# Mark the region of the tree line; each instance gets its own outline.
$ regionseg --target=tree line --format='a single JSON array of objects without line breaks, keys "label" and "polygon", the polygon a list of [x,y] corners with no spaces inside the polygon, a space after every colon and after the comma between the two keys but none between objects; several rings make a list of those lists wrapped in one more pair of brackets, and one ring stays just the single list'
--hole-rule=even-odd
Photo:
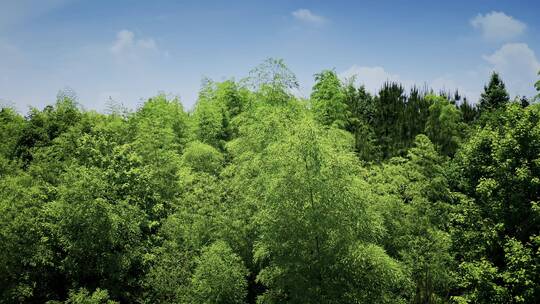
[{"label": "tree line", "polygon": [[56,102],[41,109],[31,108],[25,117],[7,106],[0,109],[0,303],[441,303],[540,303],[540,106],[533,101],[540,97],[540,80],[535,85],[538,97],[511,99],[499,74],[493,73],[478,102],[473,104],[457,92],[449,93],[414,87],[408,90],[396,82],[387,82],[373,95],[353,80],[341,80],[332,69],[315,74],[315,83],[310,98],[298,98],[292,93],[299,81],[281,60],[269,59],[240,81],[204,82],[193,110],[186,112],[178,98],[161,95],[150,98],[134,111],[112,101],[105,113],[83,110],[73,92],[61,91]]}]

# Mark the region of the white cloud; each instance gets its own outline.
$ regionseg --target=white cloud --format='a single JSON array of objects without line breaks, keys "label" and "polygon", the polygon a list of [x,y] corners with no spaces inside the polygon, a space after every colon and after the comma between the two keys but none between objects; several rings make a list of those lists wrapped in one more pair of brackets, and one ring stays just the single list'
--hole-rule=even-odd
[{"label": "white cloud", "polygon": [[502,12],[493,11],[485,15],[479,14],[470,21],[472,26],[480,31],[485,39],[493,41],[508,41],[521,35],[526,29],[526,24]]},{"label": "white cloud", "polygon": [[317,25],[321,25],[327,22],[327,19],[321,16],[317,15],[313,13],[308,9],[299,9],[293,12],[292,13],[293,17],[300,21]]},{"label": "white cloud", "polygon": [[384,70],[384,68],[379,66],[370,67],[354,65],[349,68],[343,72],[339,74],[340,78],[345,79],[349,79],[355,77],[357,82],[364,85],[367,90],[372,93],[378,92],[379,90],[386,81],[397,81],[401,83],[405,82],[406,84],[410,83],[407,81],[403,81],[398,74],[392,74]]},{"label": "white cloud", "polygon": [[122,30],[117,33],[117,38],[112,47],[111,46],[111,51],[114,53],[120,53],[126,49],[133,46],[134,42],[134,36],[133,32],[126,30]]},{"label": "white cloud", "polygon": [[[354,65],[338,75],[342,79],[349,79],[354,76],[356,82],[364,86],[371,94],[377,94],[385,82],[390,81],[394,81],[400,83],[407,92],[414,86],[422,90],[426,85],[428,89],[432,89],[436,92],[443,91],[453,93],[457,88],[461,95],[467,97],[468,101],[474,100],[478,97],[479,93],[474,90],[476,86],[471,84],[475,82],[470,82],[467,76],[465,80],[461,79],[465,75],[460,75],[461,77],[454,77],[454,75],[447,74],[430,80],[414,79],[405,79],[398,74],[388,72],[383,67],[379,66],[370,67]],[[477,83],[480,88],[482,83]],[[479,79],[477,76],[473,79]],[[456,81],[457,78],[461,81]]]},{"label": "white cloud", "polygon": [[157,46],[154,40],[152,39],[142,39],[137,41],[137,45],[142,48],[156,50],[157,48]]},{"label": "white cloud", "polygon": [[152,38],[140,39],[136,39],[134,33],[128,30],[122,30],[117,33],[117,37],[110,49],[111,52],[117,55],[123,55],[134,56],[137,51],[147,50],[151,50],[156,51],[158,46]]},{"label": "white cloud", "polygon": [[[453,94],[457,89],[462,98],[466,97],[469,102],[475,102],[478,98],[480,94],[478,89],[481,89],[481,84],[474,82],[478,79],[484,79],[474,75],[479,74],[474,71],[468,71],[457,77],[452,74],[447,74],[437,77],[429,82],[429,88],[433,89],[435,93],[441,92],[445,92]],[[472,82],[470,78],[473,78]]]},{"label": "white cloud", "polygon": [[540,63],[537,58],[535,53],[526,43],[509,43],[502,46],[502,47],[490,55],[484,55],[483,58],[491,65],[491,69],[500,73],[508,88],[511,95],[532,95],[534,92],[533,85],[537,78],[537,73],[540,69]]}]

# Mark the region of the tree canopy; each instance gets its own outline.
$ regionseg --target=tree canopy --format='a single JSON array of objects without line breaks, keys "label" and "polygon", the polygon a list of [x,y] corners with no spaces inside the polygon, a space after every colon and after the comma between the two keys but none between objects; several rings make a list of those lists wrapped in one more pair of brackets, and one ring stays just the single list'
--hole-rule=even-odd
[{"label": "tree canopy", "polygon": [[269,59],[241,80],[205,81],[193,109],[186,110],[178,98],[159,94],[130,111],[112,104],[106,114],[82,109],[73,91],[61,91],[56,101],[42,109],[32,108],[25,116],[6,106],[0,112],[0,303],[422,303],[539,303],[540,297],[540,106],[531,98],[510,99],[500,75],[493,73],[477,104],[456,93],[448,94],[387,81],[377,92],[369,92],[354,79],[342,80],[333,69],[317,72],[310,98],[298,98],[298,80],[281,59]]}]

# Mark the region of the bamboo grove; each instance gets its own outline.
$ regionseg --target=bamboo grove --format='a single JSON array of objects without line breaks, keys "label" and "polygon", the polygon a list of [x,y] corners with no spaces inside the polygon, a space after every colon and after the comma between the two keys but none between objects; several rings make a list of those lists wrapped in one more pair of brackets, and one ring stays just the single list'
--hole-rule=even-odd
[{"label": "bamboo grove", "polygon": [[511,98],[498,74],[493,73],[477,103],[469,102],[458,93],[434,92],[425,88],[404,89],[399,83],[388,82],[374,95],[353,80],[341,80],[332,69],[315,75],[315,84],[308,100],[294,95],[298,82],[281,60],[269,59],[240,81],[204,82],[194,109],[187,112],[177,98],[159,94],[132,110],[112,101],[104,113],[82,109],[74,93],[62,90],[55,103],[40,109],[32,108],[25,116],[6,106],[0,113],[0,303],[540,303],[540,107],[533,98]]}]

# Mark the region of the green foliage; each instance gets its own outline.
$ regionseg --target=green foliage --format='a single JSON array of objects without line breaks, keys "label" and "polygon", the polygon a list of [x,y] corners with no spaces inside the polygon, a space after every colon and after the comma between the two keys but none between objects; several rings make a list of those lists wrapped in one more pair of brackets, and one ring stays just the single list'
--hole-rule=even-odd
[{"label": "green foliage", "polygon": [[185,150],[182,156],[182,160],[183,164],[189,167],[193,170],[199,172],[203,172],[216,175],[220,172],[223,164],[223,157],[220,152],[211,146],[200,142],[194,142],[190,143]]},{"label": "green foliage", "polygon": [[66,172],[62,186],[58,188],[58,199],[48,204],[44,211],[47,222],[45,227],[53,246],[58,250],[58,259],[55,263],[62,272],[66,280],[75,286],[80,285],[95,288],[99,286],[104,287],[118,297],[122,291],[119,286],[125,289],[129,288],[134,283],[133,270],[140,261],[142,248],[140,248],[142,233],[140,225],[144,222],[142,213],[138,207],[119,202],[112,204],[107,201],[106,194],[107,185],[101,171],[96,169],[73,167]]},{"label": "green foliage", "polygon": [[[43,212],[40,207],[43,194],[34,184],[29,176],[24,173],[14,177],[8,176],[0,179],[0,231],[0,249],[2,253],[0,257],[0,303],[10,303],[25,302],[34,297],[40,292],[44,292],[48,295],[54,295],[55,273],[49,266],[53,258],[53,253],[48,244],[48,239],[43,227]],[[42,286],[36,286],[35,282],[42,282]],[[44,301],[48,298],[40,298]]]},{"label": "green foliage", "polygon": [[373,105],[368,107],[368,121],[374,131],[375,137],[380,148],[382,159],[388,159],[395,156],[402,156],[406,154],[406,150],[411,147],[416,135],[424,132],[428,118],[429,110],[432,100],[426,97],[426,92],[419,92],[416,86],[412,88],[409,95],[406,95],[404,89],[400,84],[396,83],[386,82],[372,101]]},{"label": "green foliage", "polygon": [[41,111],[34,108],[29,112],[29,118],[22,131],[21,135],[18,139],[15,149],[15,155],[21,159],[27,166],[33,158],[32,154],[35,149],[40,147],[44,147],[50,144],[58,136],[79,122],[81,114],[74,99],[64,96],[60,96],[54,106],[47,106]]},{"label": "green foliage", "polygon": [[477,106],[472,104],[468,103],[466,99],[461,103],[460,103],[458,107],[460,111],[462,114],[463,121],[468,124],[472,123],[473,122],[477,119],[479,115],[479,111]]},{"label": "green foliage", "polygon": [[445,155],[453,155],[459,146],[461,134],[464,128],[461,122],[461,116],[459,110],[446,99],[441,97],[430,95],[425,98],[432,104],[429,108],[429,115],[427,119],[425,130],[426,135],[437,145],[441,153]]},{"label": "green foliage", "polygon": [[352,288],[345,293],[343,301],[349,303],[407,303],[404,297],[407,293],[406,289],[410,288],[406,272],[403,266],[397,261],[388,256],[385,251],[381,247],[371,244],[357,244],[351,248],[349,253],[344,262],[344,266],[349,270],[345,273],[347,282]]},{"label": "green foliage", "polygon": [[[347,151],[350,147],[350,142],[340,142],[335,130],[321,131],[311,120],[301,120],[281,139],[268,147],[268,155],[272,156],[263,160],[265,174],[260,177],[262,195],[256,219],[259,224],[260,236],[256,243],[254,257],[256,262],[264,266],[258,276],[258,280],[269,288],[259,300],[263,302],[274,302],[285,298],[294,303],[320,301],[331,303],[338,303],[344,300],[343,296],[358,288],[354,283],[334,279],[350,270],[340,262],[346,257],[349,246],[357,240],[368,242],[373,241],[377,231],[373,215],[367,205],[362,204],[362,195],[358,190],[362,183],[353,177],[359,169],[353,154]],[[391,293],[390,289],[378,292]]]},{"label": "green foliage", "polygon": [[234,118],[242,112],[246,106],[247,100],[247,96],[250,92],[244,88],[239,87],[238,84],[231,80],[228,80],[221,83],[218,83],[216,88],[215,97],[219,102],[224,104],[227,110],[228,114],[230,118]]},{"label": "green foliage", "polygon": [[[536,97],[536,98],[540,98],[540,80],[539,80],[535,83],[535,87],[538,92],[539,92],[537,96]],[[540,71],[538,73],[540,76]]]},{"label": "green foliage", "polygon": [[2,143],[0,143],[0,155],[4,158],[13,158],[15,151],[16,145],[21,135],[25,122],[23,118],[11,108],[0,108],[0,138],[3,138]]},{"label": "green foliage", "polygon": [[174,303],[185,302],[187,295],[190,279],[194,255],[193,253],[186,250],[180,245],[173,241],[166,240],[161,246],[153,248],[153,250],[145,256],[146,263],[151,265],[145,276],[143,285],[145,290],[144,296],[141,300],[145,303]]},{"label": "green foliage", "polygon": [[500,275],[497,268],[491,262],[484,260],[480,260],[469,263],[462,263],[459,268],[461,278],[459,287],[465,290],[463,295],[453,297],[453,300],[458,303],[507,303],[510,301],[507,290],[498,284],[500,280]]},{"label": "green foliage", "polygon": [[107,290],[97,289],[91,294],[84,287],[76,291],[70,291],[68,299],[63,303],[70,304],[114,304],[119,302],[110,300]]},{"label": "green foliage", "polygon": [[344,86],[344,98],[348,111],[346,130],[350,132],[353,135],[355,143],[355,150],[361,160],[371,161],[381,159],[380,151],[372,124],[374,120],[374,110],[375,112],[372,96],[366,91],[364,85],[357,88],[354,85],[352,81],[351,81]]},{"label": "green foliage", "polygon": [[509,105],[498,121],[489,124],[474,135],[464,147],[458,157],[463,175],[462,186],[466,193],[476,199],[477,203],[485,210],[485,216],[496,218],[504,221],[505,229],[510,236],[515,236],[524,241],[528,241],[536,220],[532,204],[536,199],[540,187],[538,174],[540,169],[537,157],[540,150],[540,131],[539,127],[540,111],[539,106],[532,106],[523,110],[519,105]]},{"label": "green foliage", "polygon": [[[463,248],[462,268],[467,273],[472,273],[474,278],[478,277],[478,267],[489,270],[490,276],[477,278],[479,286],[467,297],[476,302],[487,302],[495,293],[500,302],[537,302],[540,289],[529,281],[539,276],[538,268],[530,255],[538,250],[538,244],[531,241],[537,236],[540,222],[536,201],[540,192],[540,170],[538,156],[540,152],[540,109],[536,104],[523,109],[519,104],[510,104],[499,115],[497,119],[488,121],[487,125],[477,131],[463,147],[456,159],[461,175],[458,188],[473,199],[475,204],[474,209],[468,208],[459,212],[461,218],[460,223],[470,223],[455,232],[458,239],[464,238],[471,241],[470,248]],[[470,284],[471,279],[465,283]]]},{"label": "green foliage", "polygon": [[182,105],[178,99],[167,100],[166,96],[162,95],[157,96],[149,99],[130,119],[130,123],[133,127],[135,135],[133,139],[138,150],[143,157],[152,158],[155,150],[161,149],[181,151],[191,136],[187,119],[187,115],[184,111]]},{"label": "green foliage", "polygon": [[246,277],[248,273],[241,260],[231,249],[225,242],[217,242],[203,249],[201,255],[196,261],[196,265],[193,276],[191,280],[190,293],[190,301],[193,303],[203,303],[207,304],[222,303],[244,303],[247,293],[247,284]]},{"label": "green foliage", "polygon": [[382,147],[382,154],[385,159],[400,153],[401,149],[404,147],[404,143],[401,139],[401,134],[404,130],[401,126],[404,117],[400,114],[405,112],[406,97],[402,86],[395,83],[385,83],[379,92],[378,96],[374,98],[375,107],[376,107],[374,122],[374,127],[378,140]]},{"label": "green foliage", "polygon": [[313,104],[313,110],[317,119],[322,125],[333,126],[344,128],[347,121],[348,111],[347,106],[344,101],[344,97],[342,86],[337,74],[334,71],[327,70],[315,75],[315,84],[313,87],[311,95],[311,100]]},{"label": "green foliage", "polygon": [[381,213],[386,231],[382,238],[382,244],[391,256],[402,262],[410,273],[409,279],[415,287],[410,299],[414,303],[438,303],[447,301],[448,294],[454,284],[452,270],[453,260],[450,236],[445,230],[449,211],[447,203],[449,192],[440,158],[433,145],[425,135],[418,135],[413,146],[409,151],[407,159],[395,158],[390,163],[374,168],[371,172],[367,172],[367,179],[374,192],[372,198],[377,210]]},{"label": "green foliage", "polygon": [[250,71],[250,75],[247,80],[253,88],[257,90],[263,87],[269,87],[273,90],[283,90],[298,89],[299,84],[295,76],[284,63],[283,59],[269,58],[252,70]]},{"label": "green foliage", "polygon": [[504,83],[500,77],[496,72],[492,72],[490,80],[487,86],[484,86],[484,91],[481,95],[479,102],[479,108],[481,112],[486,111],[490,111],[502,108],[509,102],[509,96]]},{"label": "green foliage", "polygon": [[352,80],[343,84],[334,71],[325,70],[315,75],[315,84],[310,99],[295,98],[298,81],[282,60],[270,59],[251,72],[247,81],[205,82],[193,111],[187,114],[179,100],[158,94],[131,112],[111,102],[108,115],[80,109],[73,91],[61,91],[54,105],[32,110],[25,117],[6,107],[0,113],[0,303],[433,303],[536,303],[540,301],[540,157],[540,106],[517,99],[511,103],[499,75],[493,74],[477,109],[457,92],[436,94],[414,87],[407,93],[399,83],[387,83],[373,96]]},{"label": "green foliage", "polygon": [[194,114],[196,134],[196,138],[202,142],[210,145],[219,149],[223,148],[223,144],[227,137],[224,121],[227,119],[225,110],[222,104],[220,104],[211,99],[201,98],[197,103]]}]

